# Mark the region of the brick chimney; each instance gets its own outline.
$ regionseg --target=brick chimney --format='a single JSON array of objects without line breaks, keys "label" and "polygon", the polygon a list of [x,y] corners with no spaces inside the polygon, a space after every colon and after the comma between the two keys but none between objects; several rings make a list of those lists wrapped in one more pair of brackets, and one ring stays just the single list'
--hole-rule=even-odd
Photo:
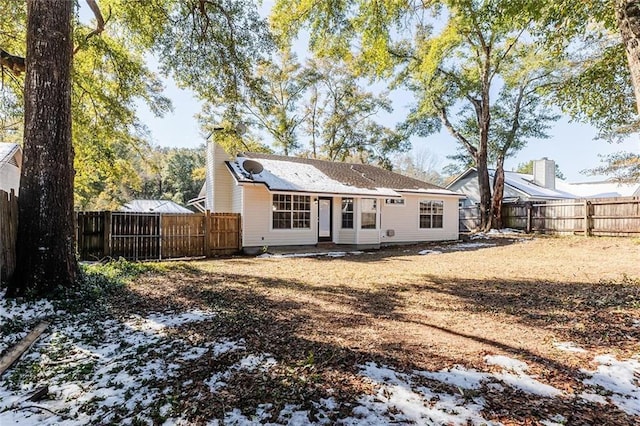
[{"label": "brick chimney", "polygon": [[545,157],[539,160],[534,160],[533,165],[533,182],[536,184],[545,188],[555,190],[555,162]]}]

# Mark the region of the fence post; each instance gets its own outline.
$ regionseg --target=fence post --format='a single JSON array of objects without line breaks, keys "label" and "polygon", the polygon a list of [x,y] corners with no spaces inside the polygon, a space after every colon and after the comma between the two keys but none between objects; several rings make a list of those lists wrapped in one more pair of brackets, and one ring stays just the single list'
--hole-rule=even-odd
[{"label": "fence post", "polygon": [[587,237],[591,235],[591,228],[590,223],[592,214],[591,213],[591,202],[587,200],[584,200],[584,233],[585,237]]},{"label": "fence post", "polygon": [[242,249],[242,218],[240,213],[236,214],[237,226],[237,249],[240,250]]},{"label": "fence post", "polygon": [[210,210],[206,210],[203,214],[204,214],[204,254],[205,258],[210,258],[210,243],[211,221],[211,214]]},{"label": "fence post", "polygon": [[527,202],[525,203],[526,211],[526,233],[531,233],[532,231],[532,224],[533,216],[532,212],[533,208],[531,202]]},{"label": "fence post", "polygon": [[76,236],[75,234],[76,242],[75,240],[76,246],[76,250],[81,260],[83,257],[83,253],[82,255],[84,244],[84,240],[83,236],[85,232],[84,231],[84,220],[83,216],[84,216],[82,211],[77,211],[75,215],[76,223],[75,230],[76,228]]},{"label": "fence post", "polygon": [[103,212],[104,217],[103,226],[103,252],[104,250],[103,257],[111,257],[111,231],[112,217],[110,211]]}]

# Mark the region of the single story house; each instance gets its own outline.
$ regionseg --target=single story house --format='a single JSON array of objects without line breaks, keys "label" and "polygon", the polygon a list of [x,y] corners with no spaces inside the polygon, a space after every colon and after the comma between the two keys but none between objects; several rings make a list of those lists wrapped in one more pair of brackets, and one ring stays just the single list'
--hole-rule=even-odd
[{"label": "single story house", "polygon": [[[640,183],[620,183],[612,181],[576,183],[572,183],[556,178],[555,173],[555,161],[545,158],[534,161],[533,174],[524,174],[505,170],[504,202],[533,201],[531,202],[565,199],[594,198],[611,198],[633,196],[640,196]],[[450,182],[446,188],[466,196],[461,203],[463,208],[478,204],[480,200],[476,168],[470,168]],[[492,183],[494,176],[494,170],[489,170],[489,176]]]},{"label": "single story house", "polygon": [[458,240],[458,202],[460,195],[437,186],[370,165],[343,163],[259,153],[243,153],[232,159],[218,144],[210,142],[207,155],[207,177],[202,197],[193,201],[205,204],[199,208],[215,212],[241,213],[242,222],[242,247],[249,252],[268,246],[303,246],[321,243],[356,246],[360,248],[376,248],[384,245],[430,241]]},{"label": "single story house", "polygon": [[194,212],[170,200],[132,200],[121,207],[120,211],[124,212],[139,213],[192,213]]},{"label": "single story house", "polygon": [[0,190],[10,193],[12,189],[17,196],[19,190],[22,159],[22,149],[19,144],[11,143],[4,143],[0,142]]}]

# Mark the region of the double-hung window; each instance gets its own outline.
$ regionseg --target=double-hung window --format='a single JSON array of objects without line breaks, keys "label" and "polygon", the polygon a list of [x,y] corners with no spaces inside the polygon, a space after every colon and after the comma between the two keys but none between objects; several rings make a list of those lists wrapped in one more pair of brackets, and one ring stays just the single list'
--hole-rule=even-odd
[{"label": "double-hung window", "polygon": [[362,198],[361,201],[361,229],[377,229],[377,200],[370,198]]},{"label": "double-hung window", "polygon": [[354,198],[342,198],[341,213],[341,229],[353,229],[354,225]]},{"label": "double-hung window", "polygon": [[421,201],[419,214],[420,228],[443,228],[443,220],[444,202],[440,200],[432,200],[428,201]]},{"label": "double-hung window", "polygon": [[293,195],[283,194],[273,194],[272,212],[272,225],[273,229],[310,229],[311,219],[311,207],[310,196]]}]

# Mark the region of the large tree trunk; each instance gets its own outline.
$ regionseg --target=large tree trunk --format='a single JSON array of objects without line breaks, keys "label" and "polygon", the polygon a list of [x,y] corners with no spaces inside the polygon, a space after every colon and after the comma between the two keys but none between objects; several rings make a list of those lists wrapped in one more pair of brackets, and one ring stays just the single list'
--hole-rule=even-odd
[{"label": "large tree trunk", "polygon": [[638,112],[640,113],[640,2],[637,0],[616,0],[616,16],[618,25],[626,51],[633,84]]},{"label": "large tree trunk", "polygon": [[489,175],[488,171],[486,149],[483,153],[479,150],[478,155],[476,158],[476,166],[478,174],[478,186],[480,198],[479,212],[480,216],[480,220],[479,229],[482,231],[488,231],[491,226],[491,191]]},{"label": "large tree trunk", "polygon": [[17,265],[15,273],[9,283],[9,295],[43,296],[48,294],[57,287],[70,287],[76,282],[78,268],[75,256],[73,196],[73,151],[71,137],[71,72],[72,50],[71,21],[73,2],[66,0],[27,0],[27,53],[25,87],[25,122],[23,164],[20,187],[17,256]]},{"label": "large tree trunk", "polygon": [[500,156],[498,159],[493,181],[492,212],[492,223],[491,227],[495,229],[503,229],[502,212],[505,178],[504,171],[504,157]]}]

